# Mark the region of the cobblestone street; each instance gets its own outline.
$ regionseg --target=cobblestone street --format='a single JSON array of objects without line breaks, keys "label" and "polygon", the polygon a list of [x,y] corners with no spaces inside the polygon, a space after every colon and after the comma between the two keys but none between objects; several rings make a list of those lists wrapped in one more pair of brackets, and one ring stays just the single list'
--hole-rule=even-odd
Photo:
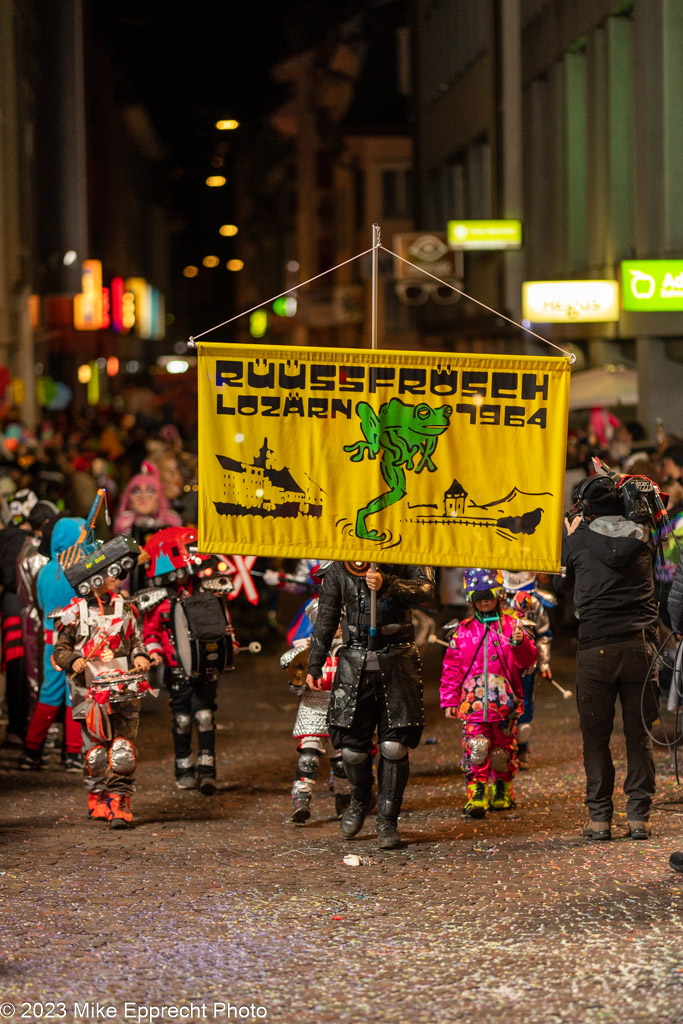
[{"label": "cobblestone street", "polygon": [[[146,701],[138,738],[140,759],[133,831],[116,832],[87,819],[81,779],[55,768],[29,774],[15,771],[15,755],[3,752],[0,886],[3,898],[1,1014],[5,1019],[43,1020],[262,1019],[283,1023],[388,1021],[398,1024],[500,1024],[672,1024],[683,1021],[682,878],[667,867],[670,851],[683,848],[683,800],[664,750],[657,750],[659,781],[651,842],[628,841],[623,812],[616,818],[615,842],[591,844],[582,839],[584,782],[576,708],[544,681],[538,687],[532,767],[516,779],[517,809],[474,822],[461,817],[465,781],[459,771],[459,728],[442,716],[437,703],[441,648],[432,645],[424,654],[428,718],[422,744],[412,756],[412,772],[399,828],[406,842],[399,852],[378,852],[371,815],[357,841],[342,841],[325,781],[319,781],[310,822],[303,827],[288,822],[289,794],[297,754],[291,731],[296,705],[276,660],[281,648],[257,657],[244,656],[219,688],[219,792],[211,798],[175,789],[169,715],[164,694]],[[555,657],[555,675],[563,685],[574,687],[570,642]],[[623,738],[617,744],[617,809],[623,811]],[[349,851],[373,860],[352,868],[342,862]]]}]

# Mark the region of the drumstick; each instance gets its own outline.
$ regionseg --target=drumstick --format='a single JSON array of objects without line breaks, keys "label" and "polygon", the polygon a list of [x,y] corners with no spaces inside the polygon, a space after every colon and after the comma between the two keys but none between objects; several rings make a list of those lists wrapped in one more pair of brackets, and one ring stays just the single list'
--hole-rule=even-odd
[{"label": "drumstick", "polygon": [[[560,691],[562,695],[565,700],[573,698],[573,693],[571,691],[564,688],[551,677],[547,680]],[[543,678],[548,678],[547,676]]]}]

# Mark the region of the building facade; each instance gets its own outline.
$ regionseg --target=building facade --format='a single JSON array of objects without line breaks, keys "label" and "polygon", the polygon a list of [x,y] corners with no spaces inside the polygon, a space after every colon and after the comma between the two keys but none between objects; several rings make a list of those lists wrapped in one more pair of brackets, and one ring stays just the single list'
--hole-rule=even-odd
[{"label": "building facade", "polygon": [[[442,231],[449,221],[492,218],[521,220],[523,247],[513,251],[468,251],[464,253],[465,292],[519,322],[525,315],[522,299],[524,281],[554,282],[566,315],[527,323],[540,335],[576,353],[576,368],[621,364],[639,369],[638,417],[652,438],[659,418],[667,432],[683,432],[683,411],[677,398],[683,383],[683,325],[675,288],[668,290],[658,308],[628,300],[632,275],[666,273],[668,264],[639,268],[639,261],[683,260],[683,193],[678,182],[683,136],[681,128],[683,5],[673,0],[512,0],[415,0],[411,8],[415,75],[417,228]],[[507,351],[542,352],[542,344],[464,299],[458,305],[423,320],[423,330],[441,335],[451,347],[497,346]],[[621,295],[620,308],[612,318],[584,317],[563,296],[565,282],[614,282]],[[676,281],[679,269],[674,261],[669,281]]]}]

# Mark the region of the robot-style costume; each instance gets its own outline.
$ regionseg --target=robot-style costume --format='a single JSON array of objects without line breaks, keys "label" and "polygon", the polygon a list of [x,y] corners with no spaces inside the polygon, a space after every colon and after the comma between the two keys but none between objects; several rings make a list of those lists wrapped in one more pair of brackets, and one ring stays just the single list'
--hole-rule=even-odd
[{"label": "robot-style costume", "polygon": [[[216,557],[200,556],[197,552],[197,531],[190,527],[173,527],[159,531],[151,537],[145,548],[148,581],[153,587],[137,593],[135,600],[144,613],[143,637],[153,660],[164,662],[164,682],[169,692],[172,717],[176,785],[181,789],[198,789],[206,796],[216,791],[215,726],[217,683],[224,672],[234,668],[233,659],[236,644],[227,605],[227,595],[233,588],[227,576],[216,573]],[[196,765],[192,751],[192,726],[196,727],[198,751]]]},{"label": "robot-style costume", "polygon": [[[291,792],[292,802],[292,821],[302,824],[309,819],[311,799],[317,778],[321,759],[328,745],[329,737],[327,718],[332,686],[337,666],[337,652],[343,642],[340,631],[334,640],[322,672],[323,690],[310,690],[305,684],[305,669],[310,636],[317,617],[318,597],[309,600],[295,619],[297,634],[293,647],[281,657],[281,666],[287,670],[291,690],[300,697],[293,733],[298,742],[297,770]],[[336,816],[340,817],[349,804],[348,784],[340,749],[332,749],[330,753],[331,787],[334,794]],[[318,583],[331,563],[327,562],[314,566],[315,577]]]},{"label": "robot-style costume", "polygon": [[51,614],[55,609],[60,610],[72,601],[76,593],[66,577],[59,561],[60,556],[77,542],[85,527],[85,519],[65,517],[57,520],[51,533],[50,544],[51,558],[38,574],[36,585],[38,605],[41,610],[43,634],[42,681],[37,702],[27,731],[24,750],[18,764],[22,770],[35,770],[41,768],[41,751],[50,726],[55,720],[61,707],[66,706],[64,727],[66,750],[66,768],[80,771],[81,730],[79,724],[73,720],[70,693],[65,671],[54,663],[53,657],[57,634],[57,626]]},{"label": "robot-style costume", "polygon": [[[458,624],[451,636],[444,658],[440,691],[441,708],[455,707],[463,724],[464,762],[468,796],[464,811],[466,816],[483,818],[487,809],[506,810],[514,806],[512,782],[517,770],[516,720],[523,707],[522,676],[536,661],[537,654],[535,644],[526,633],[517,645],[511,637],[520,621],[501,607],[503,577],[494,570],[473,569],[465,572],[465,590],[469,600],[475,602],[497,598],[495,611],[486,614],[474,609],[474,615]],[[489,803],[487,788],[491,779],[491,799]]]},{"label": "robot-style costume", "polygon": [[[88,795],[89,817],[107,819],[112,828],[124,828],[133,824],[129,798],[135,789],[136,751],[134,741],[137,735],[141,694],[152,691],[146,677],[150,660],[138,628],[136,610],[117,593],[106,589],[125,577],[137,564],[139,548],[134,539],[118,536],[72,562],[71,549],[62,558],[64,573],[77,591],[77,597],[53,618],[59,622],[59,632],[54,652],[54,662],[68,673],[74,719],[80,721],[85,755],[84,779]],[[74,672],[74,665],[80,658],[86,662],[84,671]]]},{"label": "robot-style costume", "polygon": [[319,679],[344,610],[348,637],[340,649],[328,712],[329,735],[334,746],[341,748],[345,771],[351,786],[351,802],[341,819],[341,833],[347,839],[359,833],[372,802],[372,740],[377,728],[380,753],[377,830],[381,849],[394,849],[401,845],[396,826],[409,773],[408,749],[418,745],[424,724],[421,666],[411,618],[411,608],[431,601],[434,594],[434,573],[430,567],[382,564],[377,567],[382,579],[377,595],[377,634],[370,637],[371,593],[366,581],[367,563],[335,563],[325,572],[320,592],[318,614],[310,645],[308,668],[310,676]]},{"label": "robot-style costume", "polygon": [[525,627],[529,628],[535,643],[538,656],[537,663],[524,673],[522,678],[524,709],[518,721],[517,738],[520,767],[526,767],[528,760],[530,739],[535,708],[534,703],[535,685],[537,672],[544,674],[550,671],[550,660],[552,637],[548,608],[556,606],[557,600],[554,595],[539,589],[536,584],[537,576],[536,572],[526,571],[513,572],[502,571],[507,604],[514,613],[523,618]]}]

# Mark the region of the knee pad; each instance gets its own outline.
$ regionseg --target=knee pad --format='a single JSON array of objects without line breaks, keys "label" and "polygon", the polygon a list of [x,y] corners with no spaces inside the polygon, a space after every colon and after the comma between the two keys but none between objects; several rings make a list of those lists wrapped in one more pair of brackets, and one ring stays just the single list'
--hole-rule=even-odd
[{"label": "knee pad", "polygon": [[188,734],[191,730],[191,722],[192,722],[190,714],[183,712],[178,712],[173,714],[173,723],[174,731],[179,734]]},{"label": "knee pad", "polygon": [[319,754],[315,751],[308,748],[301,751],[297,764],[297,774],[301,776],[306,776],[310,778],[315,778],[319,765]]},{"label": "knee pad", "polygon": [[343,762],[355,765],[361,764],[369,758],[369,753],[356,751],[349,748],[343,748],[341,754]]},{"label": "knee pad", "polygon": [[493,771],[503,773],[509,770],[510,753],[507,749],[500,747],[495,747],[491,753],[491,767]]},{"label": "knee pad", "polygon": [[85,755],[85,765],[88,776],[93,777],[103,775],[106,770],[108,762],[107,749],[100,745],[95,745],[88,750]]},{"label": "knee pad", "polygon": [[346,778],[346,776],[342,756],[330,757],[330,765],[332,773],[335,778]]},{"label": "knee pad", "polygon": [[381,756],[388,760],[395,761],[401,760],[408,755],[408,748],[406,745],[396,741],[382,741],[379,745]]},{"label": "knee pad", "polygon": [[485,737],[481,736],[476,736],[467,738],[468,758],[472,765],[483,765],[486,761],[488,757],[490,744],[489,740]]},{"label": "knee pad", "polygon": [[531,722],[526,722],[518,725],[517,732],[517,741],[520,743],[528,743],[531,735],[532,727]]},{"label": "knee pad", "polygon": [[203,709],[195,712],[194,719],[198,732],[206,732],[214,730],[214,714],[212,710],[208,709]]},{"label": "knee pad", "polygon": [[136,758],[135,749],[132,742],[126,738],[122,737],[117,737],[112,742],[109,753],[109,769],[117,773],[125,775],[134,773],[136,766]]}]

